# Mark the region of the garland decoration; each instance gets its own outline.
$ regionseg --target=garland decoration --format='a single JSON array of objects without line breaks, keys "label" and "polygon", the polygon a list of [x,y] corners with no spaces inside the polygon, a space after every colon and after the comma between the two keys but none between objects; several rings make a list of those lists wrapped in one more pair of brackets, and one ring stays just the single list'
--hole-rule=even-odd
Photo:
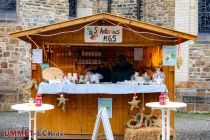
[{"label": "garland decoration", "polygon": [[137,115],[133,116],[132,117],[129,121],[128,119],[127,125],[128,127],[133,129],[140,128],[142,124],[143,118],[143,114],[141,114],[140,117],[140,119],[137,119]]},{"label": "garland decoration", "polygon": [[142,111],[144,112],[145,111],[144,100],[144,92],[142,95]]},{"label": "garland decoration", "polygon": [[61,97],[56,99],[59,101],[58,106],[61,106],[62,104],[62,110],[65,114],[66,110],[66,101],[69,99],[64,98],[63,92],[62,94],[61,92],[60,96]]},{"label": "garland decoration", "polygon": [[[122,24],[126,26],[121,26],[123,29],[128,30],[147,40],[155,41],[164,42],[177,42],[177,37],[171,36],[166,36],[154,33],[148,32],[141,32],[133,30],[133,29],[126,24],[119,22],[121,23],[116,24],[106,19],[104,19],[102,20],[106,21],[112,25],[116,26],[120,26],[118,25]],[[46,35],[40,34],[33,34],[34,36],[38,36],[47,37],[54,36],[62,34],[72,33],[77,32],[82,30],[87,26],[91,25],[95,23],[100,20],[96,20],[92,22],[87,24],[80,28],[75,30],[66,31],[50,34],[44,34]],[[163,38],[167,38],[165,39],[159,39],[149,38],[145,36],[145,34],[150,35],[152,35]],[[33,41],[31,37],[27,36],[37,47],[38,48],[40,47]]]},{"label": "garland decoration", "polygon": [[36,80],[35,79],[31,79],[33,80],[30,80],[28,84],[25,88],[25,90],[31,90],[31,89],[33,86],[34,84],[34,87],[37,91],[38,89],[38,85]]},{"label": "garland decoration", "polygon": [[28,102],[28,101],[31,96],[31,90],[33,87],[34,85],[35,90],[38,90],[38,84],[36,80],[35,79],[31,79],[33,80],[30,80],[23,90],[23,100],[24,102]]},{"label": "garland decoration", "polygon": [[140,100],[136,100],[137,96],[136,93],[134,93],[133,98],[133,100],[129,102],[128,102],[131,106],[130,110],[134,110],[132,109],[137,108],[138,110],[139,106],[138,108],[138,102],[139,104]]},{"label": "garland decoration", "polygon": [[130,128],[134,129],[144,127],[160,127],[160,129],[162,125],[161,120],[161,118],[154,115],[145,115],[142,111],[138,113],[134,116],[132,116],[132,118],[128,120],[127,125]]},{"label": "garland decoration", "polygon": [[37,48],[38,50],[39,48],[39,47],[35,41],[30,37],[29,36],[28,34],[27,37],[30,41],[34,43],[34,44]]}]

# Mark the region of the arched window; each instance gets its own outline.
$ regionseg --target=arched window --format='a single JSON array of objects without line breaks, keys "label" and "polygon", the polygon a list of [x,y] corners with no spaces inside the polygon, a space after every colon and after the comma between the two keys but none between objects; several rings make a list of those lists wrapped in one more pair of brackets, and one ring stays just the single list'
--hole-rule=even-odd
[{"label": "arched window", "polygon": [[198,13],[199,21],[198,19],[199,25],[199,33],[210,33],[210,0],[199,0],[198,3]]},{"label": "arched window", "polygon": [[77,17],[77,0],[69,0],[69,16],[70,18],[74,18]]},{"label": "arched window", "polygon": [[0,0],[0,22],[15,22],[17,21],[17,17],[16,4],[16,0]]}]

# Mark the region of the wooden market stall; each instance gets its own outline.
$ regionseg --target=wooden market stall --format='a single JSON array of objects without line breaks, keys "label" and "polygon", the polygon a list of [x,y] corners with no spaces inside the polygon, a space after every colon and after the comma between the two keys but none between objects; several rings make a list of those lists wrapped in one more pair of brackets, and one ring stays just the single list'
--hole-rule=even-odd
[{"label": "wooden market stall", "polygon": [[[168,90],[170,100],[174,101],[174,76],[175,66],[162,66],[162,50],[164,45],[177,45],[179,41],[177,40],[180,38],[181,43],[190,40],[195,40],[196,36],[171,29],[154,25],[131,19],[105,13],[100,14],[84,17],[45,26],[22,31],[10,34],[11,37],[18,38],[31,44],[33,49],[38,48],[43,49],[43,61],[50,64],[50,66],[58,67],[63,70],[65,74],[72,72],[83,73],[88,68],[96,68],[103,61],[109,62],[108,63],[111,68],[117,61],[117,56],[121,54],[125,55],[127,59],[134,67],[139,72],[147,71],[151,77],[157,67],[162,68],[165,75],[165,84]],[[66,138],[86,138],[92,134],[98,108],[98,97],[112,98],[112,117],[110,120],[112,130],[115,136],[119,135],[123,135],[126,127],[126,123],[132,115],[137,113],[139,111],[137,110],[130,111],[130,105],[126,102],[132,100],[133,94],[65,94],[65,98],[67,98],[66,110],[65,114],[57,105],[58,103],[57,99],[60,95],[52,94],[44,94],[43,101],[45,103],[53,104],[56,108],[43,114],[39,114],[37,120],[38,124],[36,129],[40,130],[52,130],[56,132],[62,132],[66,134]],[[102,26],[106,27],[111,26],[119,27],[122,32],[122,38],[119,42],[116,36],[110,36],[103,38],[104,42],[93,41],[95,36],[92,33],[92,42],[87,40],[85,37],[85,31],[87,26],[99,27]],[[139,104],[142,108],[146,102],[158,101],[159,94],[149,93],[147,94],[138,94],[138,99],[145,100]],[[39,64],[32,64],[32,78],[36,79],[39,83],[42,81],[41,69]],[[134,61],[134,48],[143,48],[143,61]],[[146,108],[145,113],[150,113],[150,109]],[[171,120],[175,119],[173,113],[171,113]],[[106,30],[100,33],[108,34]],[[171,125],[173,128],[173,121],[171,121]]]}]

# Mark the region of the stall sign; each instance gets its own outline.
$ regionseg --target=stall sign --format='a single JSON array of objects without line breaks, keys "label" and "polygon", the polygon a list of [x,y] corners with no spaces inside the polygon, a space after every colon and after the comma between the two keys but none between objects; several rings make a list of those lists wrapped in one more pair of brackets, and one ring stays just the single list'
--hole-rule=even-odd
[{"label": "stall sign", "polygon": [[109,118],[112,118],[112,98],[98,98],[98,111],[103,107],[105,107],[107,111]]},{"label": "stall sign", "polygon": [[163,65],[166,66],[175,66],[177,61],[177,47],[175,46],[163,46]]},{"label": "stall sign", "polygon": [[85,42],[89,42],[106,43],[121,43],[122,41],[122,27],[120,26],[85,26]]}]

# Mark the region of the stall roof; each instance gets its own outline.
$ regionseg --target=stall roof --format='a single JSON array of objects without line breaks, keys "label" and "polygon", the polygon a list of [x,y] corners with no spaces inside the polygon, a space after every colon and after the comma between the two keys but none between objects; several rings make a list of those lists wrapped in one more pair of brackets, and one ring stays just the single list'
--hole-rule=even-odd
[{"label": "stall roof", "polygon": [[[11,32],[10,37],[17,38],[19,38],[27,42],[31,43],[31,42],[28,37],[30,36],[31,37],[36,40],[37,34],[48,35],[46,34],[55,33],[59,33],[63,31],[63,29],[64,29],[75,26],[88,24],[94,21],[99,21],[99,20],[103,21],[105,20],[113,22],[119,25],[128,26],[131,28],[133,28],[141,30],[148,32],[166,36],[170,37],[174,37],[174,41],[181,37],[182,41],[180,42],[184,42],[188,40],[196,40],[197,36],[179,31],[177,31],[173,29],[159,26],[151,24],[136,20],[118,16],[106,13],[100,13],[102,14],[98,14],[84,17],[78,18],[63,22],[48,25],[30,29],[21,31],[19,32],[12,33]],[[172,44],[178,44],[178,40],[176,42]],[[59,37],[59,35],[55,36],[53,37]]]}]

